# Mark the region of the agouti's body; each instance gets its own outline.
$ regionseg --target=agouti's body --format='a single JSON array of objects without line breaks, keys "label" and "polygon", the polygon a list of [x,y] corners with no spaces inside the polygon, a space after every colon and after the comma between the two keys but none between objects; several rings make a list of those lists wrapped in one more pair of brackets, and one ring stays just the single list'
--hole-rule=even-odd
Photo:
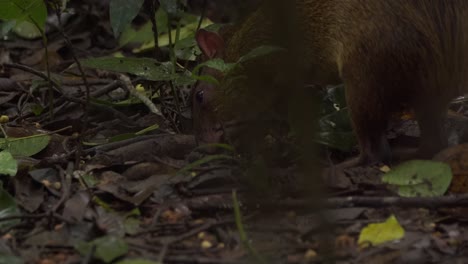
[{"label": "agouti's body", "polygon": [[[468,0],[296,0],[297,21],[300,31],[299,44],[303,52],[302,70],[304,79],[307,83],[324,84],[340,77],[345,84],[348,107],[361,150],[360,162],[387,160],[391,156],[385,134],[390,115],[403,106],[412,108],[415,112],[421,129],[420,153],[428,157],[448,144],[444,129],[444,122],[448,101],[466,91],[468,75]],[[198,42],[203,52],[210,57],[222,57],[228,61],[234,61],[254,48],[271,42],[274,28],[266,3],[244,21],[230,38],[211,46],[209,39],[217,38],[210,33],[198,37]],[[204,120],[205,115],[203,104],[214,104],[194,98],[193,102],[195,108],[201,109],[195,117],[200,126],[205,128],[198,131],[200,137],[210,140],[206,135],[211,129],[209,124],[213,125],[213,120]],[[273,91],[271,103],[281,103],[281,95],[289,91]],[[195,88],[194,95],[205,88],[201,85]],[[277,75],[281,75],[281,65],[276,65]],[[243,100],[233,100],[232,104],[236,104]],[[212,88],[209,92],[219,92]],[[220,89],[224,89],[222,81]]]}]

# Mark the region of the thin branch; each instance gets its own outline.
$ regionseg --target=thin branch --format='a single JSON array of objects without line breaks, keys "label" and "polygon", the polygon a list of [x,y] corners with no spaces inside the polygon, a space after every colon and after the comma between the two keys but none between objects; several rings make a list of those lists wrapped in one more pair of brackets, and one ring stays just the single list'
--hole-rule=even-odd
[{"label": "thin branch", "polygon": [[158,39],[159,33],[157,28],[156,13],[159,8],[159,2],[156,0],[150,0],[150,20],[152,24],[153,37],[154,41],[154,55],[156,60],[160,61],[161,59],[161,51],[159,47],[159,37]]},{"label": "thin branch", "polygon": [[136,91],[128,76],[121,74],[119,74],[119,80],[121,81],[121,85],[129,91],[131,95],[132,95],[139,99],[149,108],[151,112],[162,117],[164,117],[160,110],[156,107],[150,99],[140,93]]},{"label": "thin branch", "polygon": [[284,208],[315,208],[312,206],[319,206],[317,208],[340,208],[363,207],[378,208],[395,206],[395,207],[418,208],[434,208],[459,207],[468,206],[468,194],[461,195],[451,195],[435,197],[401,197],[395,196],[373,197],[358,196],[338,197],[319,200],[308,200],[304,199],[276,201],[267,201],[258,203],[263,207]]},{"label": "thin branch", "polygon": [[19,69],[37,76],[52,84],[57,90],[61,92],[62,89],[60,85],[48,76],[42,72],[34,69],[25,65],[23,65],[15,63],[4,63],[3,66],[7,68],[12,68]]},{"label": "thin branch", "polygon": [[82,152],[82,146],[83,138],[88,128],[89,107],[90,99],[91,99],[90,88],[86,75],[80,62],[77,57],[73,46],[67,34],[65,33],[61,17],[61,11],[59,3],[55,3],[54,7],[58,21],[58,27],[63,37],[73,59],[76,64],[79,71],[82,79],[85,85],[85,89],[86,103],[82,105],[84,114],[83,115],[82,129],[80,134],[79,141],[77,148],[75,163],[76,167],[78,167]]}]

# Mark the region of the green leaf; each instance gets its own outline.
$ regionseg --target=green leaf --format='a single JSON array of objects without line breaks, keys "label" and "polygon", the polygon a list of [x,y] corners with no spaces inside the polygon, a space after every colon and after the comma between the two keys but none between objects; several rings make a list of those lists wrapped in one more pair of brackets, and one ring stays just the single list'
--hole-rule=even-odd
[{"label": "green leaf", "polygon": [[160,0],[161,8],[167,12],[169,14],[175,16],[173,15],[178,15],[179,11],[178,5],[177,2],[179,1],[175,0]]},{"label": "green leaf", "polygon": [[[121,47],[128,43],[148,43],[147,48],[154,48],[154,39],[152,25],[151,21],[149,21],[136,30],[131,27],[126,27],[120,36],[119,41],[119,46]],[[168,31],[168,16],[166,12],[161,8],[159,8],[156,13],[155,17],[156,21],[157,31],[160,35]]]},{"label": "green leaf", "polygon": [[318,122],[318,131],[314,139],[317,143],[336,149],[343,151],[351,151],[356,146],[357,142],[352,127],[348,109],[346,106],[344,85],[339,85],[326,89],[326,91],[318,90],[315,91],[315,98],[320,98],[321,100],[317,102],[321,117]]},{"label": "green leaf", "polygon": [[108,142],[117,142],[133,138],[138,137],[134,134],[136,133],[123,133],[125,134],[120,134],[109,138]]},{"label": "green leaf", "polygon": [[172,80],[178,77],[178,74],[172,74],[173,65],[169,62],[165,63],[161,63],[153,59],[147,58],[108,58],[98,58],[81,60],[82,65],[86,67],[94,68],[104,70],[127,73],[133,74],[144,78],[148,80],[155,81],[165,81]]},{"label": "green leaf", "polygon": [[17,162],[13,157],[10,152],[6,151],[1,151],[0,154],[0,174],[12,176],[15,176],[17,172],[18,166]]},{"label": "green leaf", "polygon": [[[0,218],[3,218],[19,214],[19,210],[14,199],[7,191],[3,189],[1,182],[0,183]],[[0,231],[3,232],[3,230],[7,229],[19,223],[19,219],[11,219],[13,220],[1,221],[0,222]]]},{"label": "green leaf", "polygon": [[357,144],[356,139],[353,132],[352,131],[348,132],[334,131],[325,131],[317,134],[316,139],[315,137],[315,142],[329,147],[343,151],[350,151]]},{"label": "green leaf", "polygon": [[202,67],[209,67],[218,70],[223,73],[225,73],[229,71],[235,67],[237,65],[234,63],[226,63],[223,59],[217,58],[216,58],[204,62],[196,66],[192,72],[195,73]]},{"label": "green leaf", "polygon": [[238,63],[242,63],[247,61],[250,60],[276,52],[284,50],[284,49],[280,47],[274,46],[263,45],[252,50],[248,53],[240,58],[238,61]]},{"label": "green leaf", "polygon": [[113,236],[104,236],[89,242],[81,242],[74,247],[79,251],[81,255],[87,255],[92,248],[95,247],[94,257],[99,259],[105,262],[105,263],[109,263],[119,257],[125,255],[128,251],[128,246],[126,242],[121,238]]},{"label": "green leaf", "polygon": [[199,150],[208,149],[217,148],[225,150],[225,151],[234,152],[235,150],[233,146],[228,144],[222,143],[209,143],[211,144],[206,144],[200,145],[194,150]]},{"label": "green leaf", "polygon": [[126,234],[133,235],[137,234],[140,229],[141,221],[140,219],[131,217],[129,217],[124,220],[124,224],[125,232]]},{"label": "green leaf", "polygon": [[188,76],[183,74],[178,74],[178,75],[174,80],[174,85],[178,86],[178,87],[182,86],[186,86],[195,84],[196,82],[196,78],[194,78],[193,74],[192,76]]},{"label": "green leaf", "polygon": [[41,31],[32,23],[28,21],[23,21],[16,24],[17,25],[13,28],[13,32],[17,34],[19,36],[26,39],[35,39],[41,37]]},{"label": "green leaf", "polygon": [[[179,41],[173,43],[177,47],[179,47],[179,43],[187,41],[186,38],[190,38],[194,46],[195,45],[194,36],[198,27],[198,20],[196,21],[185,25],[180,27],[179,34]],[[160,34],[158,42],[159,47],[163,47],[169,45],[169,34],[167,34],[167,27],[164,34]],[[154,47],[154,41],[152,41],[138,48],[133,50],[133,52],[137,53],[145,50]],[[202,21],[201,28],[208,26],[213,23],[210,20],[206,19]],[[171,36],[176,36],[176,28],[171,31]]]},{"label": "green leaf", "polygon": [[409,197],[425,197],[440,196],[444,194],[450,185],[452,178],[452,174],[450,166],[445,163],[426,160],[413,160],[404,163],[398,166],[393,169],[382,178],[383,182],[396,186],[400,196]]},{"label": "green leaf", "polygon": [[38,104],[31,104],[30,107],[31,112],[36,116],[40,115],[45,109],[45,108]]},{"label": "green leaf", "polygon": [[116,107],[124,107],[133,105],[137,105],[142,104],[141,100],[137,98],[132,96],[127,99],[119,101],[109,101],[93,98],[92,97],[91,102],[101,105],[111,106]]},{"label": "green leaf", "polygon": [[[167,13],[163,8],[159,8],[156,13],[155,16],[158,32],[160,34],[166,33],[168,30],[169,18]],[[154,41],[154,39],[152,36],[152,40]],[[153,32],[151,28],[151,33]],[[153,25],[150,22],[151,26]]]},{"label": "green leaf", "polygon": [[17,264],[22,264],[25,262],[22,259],[16,256],[12,255],[5,255],[0,253],[0,263]]},{"label": "green leaf", "polygon": [[157,124],[153,124],[155,125],[150,126],[139,131],[134,134],[136,135],[142,135],[155,130],[159,128],[159,125]]},{"label": "green leaf", "polygon": [[338,131],[345,131],[349,132],[352,131],[352,128],[349,115],[348,108],[344,108],[339,110],[334,110],[330,113],[323,116],[319,121],[319,125],[321,130],[326,131],[331,131],[329,130]]},{"label": "green leaf", "polygon": [[319,123],[319,131],[316,135],[315,141],[320,144],[343,151],[349,151],[355,146],[357,142],[352,129],[348,112],[347,108],[339,110],[333,109],[331,113],[327,114],[320,118]]},{"label": "green leaf", "polygon": [[159,128],[158,124],[151,126],[137,132],[133,133],[127,133],[114,136],[109,139],[109,142],[116,142],[132,138],[139,136],[137,135],[142,135],[155,130]]},{"label": "green leaf", "polygon": [[333,103],[335,108],[342,109],[346,107],[346,103],[345,88],[343,84],[341,84],[328,88],[327,91],[326,99]]},{"label": "green leaf", "polygon": [[208,83],[216,85],[218,85],[220,84],[218,80],[212,76],[210,75],[199,75],[201,76],[196,75],[192,75],[191,78],[194,80],[202,81]]},{"label": "green leaf", "polygon": [[358,240],[358,244],[361,245],[365,243],[369,243],[374,246],[377,245],[396,240],[402,239],[405,235],[405,231],[393,214],[386,221],[382,223],[378,223],[370,224],[366,227],[362,229]]},{"label": "green leaf", "polygon": [[47,16],[47,10],[45,4],[43,0],[0,0],[0,19],[5,20],[15,20],[18,22],[27,21],[32,23],[38,27],[43,31],[45,27],[45,24]]},{"label": "green leaf", "polygon": [[115,37],[118,37],[123,31],[125,27],[129,26],[131,22],[135,17],[138,13],[144,1],[145,0],[135,0],[131,1],[125,0],[111,0],[109,8],[111,26],[113,30]]},{"label": "green leaf", "polygon": [[99,180],[93,174],[89,173],[85,173],[85,174],[81,176],[81,178],[86,184],[86,186],[91,188],[95,186],[99,183]]},{"label": "green leaf", "polygon": [[141,26],[138,30],[136,30],[131,27],[126,27],[120,35],[119,40],[119,47],[121,47],[129,43],[139,43],[139,44],[152,41],[153,40],[152,25],[150,21]]},{"label": "green leaf", "polygon": [[209,155],[202,158],[187,165],[180,169],[177,173],[180,174],[184,173],[192,169],[209,162],[215,160],[231,160],[235,159],[231,156],[229,155],[220,154],[216,154],[218,155]]},{"label": "green leaf", "polygon": [[196,75],[201,67],[209,67],[217,70],[222,73],[226,73],[230,71],[241,63],[245,62],[252,59],[267,55],[271,53],[279,51],[284,49],[278,47],[272,46],[261,46],[254,49],[245,55],[240,58],[236,63],[226,63],[223,59],[217,58],[206,61],[196,66],[192,71],[192,78],[198,80],[206,81],[215,84],[219,84],[218,81],[211,76],[205,76],[207,75],[200,76]]},{"label": "green leaf", "polygon": [[44,149],[48,145],[50,140],[50,136],[45,134],[41,134],[22,138],[11,138],[6,139],[4,138],[0,138],[0,149],[8,150],[14,157],[23,156],[29,157],[39,152]]},{"label": "green leaf", "polygon": [[127,259],[120,261],[115,264],[161,264],[161,262],[149,260],[141,259]]}]

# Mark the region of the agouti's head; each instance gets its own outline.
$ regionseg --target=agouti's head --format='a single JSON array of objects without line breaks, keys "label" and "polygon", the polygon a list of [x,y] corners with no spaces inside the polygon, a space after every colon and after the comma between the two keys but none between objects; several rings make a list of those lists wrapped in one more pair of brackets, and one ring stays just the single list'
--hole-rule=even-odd
[{"label": "agouti's head", "polygon": [[[217,88],[215,84],[203,81],[200,81],[192,88],[191,95],[192,115],[196,139],[199,144],[219,143],[223,141],[224,135],[224,130],[222,124],[216,114],[216,106],[214,102],[215,93]],[[225,44],[221,36],[216,33],[200,29],[196,35],[196,40],[199,47],[203,54],[203,60],[207,60],[217,58],[222,58],[224,53]],[[222,75],[219,71],[205,66],[202,70],[201,75],[209,75],[218,80],[222,80]]]}]

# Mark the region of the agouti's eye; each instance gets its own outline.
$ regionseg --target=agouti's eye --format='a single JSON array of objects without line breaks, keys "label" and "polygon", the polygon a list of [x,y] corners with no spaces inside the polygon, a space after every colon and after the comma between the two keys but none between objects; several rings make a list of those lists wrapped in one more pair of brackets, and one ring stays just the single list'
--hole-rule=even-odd
[{"label": "agouti's eye", "polygon": [[198,91],[195,96],[196,96],[196,98],[197,102],[201,104],[202,102],[203,104],[204,96],[204,91],[202,90],[200,91]]}]

